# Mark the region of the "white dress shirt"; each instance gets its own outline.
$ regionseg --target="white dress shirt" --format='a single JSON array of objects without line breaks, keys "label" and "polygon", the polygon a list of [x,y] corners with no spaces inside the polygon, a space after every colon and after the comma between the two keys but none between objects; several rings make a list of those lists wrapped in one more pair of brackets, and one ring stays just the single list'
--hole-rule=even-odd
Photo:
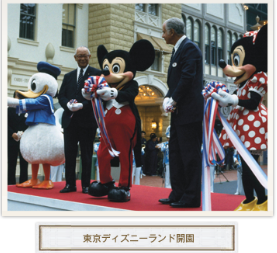
[{"label": "white dress shirt", "polygon": [[[77,70],[77,83],[78,81],[79,76],[81,69],[78,65]],[[87,69],[89,65],[88,65],[84,68],[83,69],[83,76],[85,74]]]},{"label": "white dress shirt", "polygon": [[182,42],[186,37],[186,35],[183,35],[177,42],[174,47],[175,51],[174,55],[176,53],[179,47]]}]

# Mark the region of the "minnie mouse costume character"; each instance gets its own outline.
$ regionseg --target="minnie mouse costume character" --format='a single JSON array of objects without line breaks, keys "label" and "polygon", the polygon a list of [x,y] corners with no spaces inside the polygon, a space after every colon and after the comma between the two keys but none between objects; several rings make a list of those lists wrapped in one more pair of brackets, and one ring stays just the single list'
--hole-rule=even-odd
[{"label": "minnie mouse costume character", "polygon": [[[228,117],[228,121],[246,147],[257,161],[262,151],[267,149],[267,108],[262,104],[262,100],[267,91],[267,76],[265,72],[267,72],[267,24],[257,32],[248,32],[240,39],[233,44],[231,50],[231,54],[232,66],[228,65],[222,59],[219,64],[223,69],[224,74],[230,77],[237,77],[234,82],[237,86],[237,90],[231,95],[220,90],[218,94],[212,94],[212,97],[218,100],[220,106],[225,106],[232,105],[233,108]],[[242,180],[246,198],[234,211],[267,211],[267,197],[265,194],[265,189],[260,183],[255,176],[244,160],[242,158],[242,170],[243,168]],[[231,147],[233,146],[227,135],[223,128],[220,138],[223,147]],[[254,190],[256,191],[257,197],[254,196]]]},{"label": "minnie mouse costume character", "polygon": [[[115,187],[113,178],[111,176],[111,167],[110,162],[112,158],[102,136],[101,137],[99,149],[97,153],[98,159],[100,178],[100,182],[94,181],[89,188],[89,194],[96,197],[108,195],[109,201],[124,202],[130,200],[130,194],[129,190],[132,185],[132,165],[133,159],[132,150],[134,149],[137,170],[141,170],[141,131],[140,127],[141,123],[138,111],[134,102],[135,97],[138,95],[138,84],[134,79],[137,70],[144,71],[153,64],[155,56],[154,49],[151,43],[146,40],[140,40],[135,42],[129,52],[121,50],[115,50],[110,52],[102,45],[99,46],[97,51],[98,61],[103,73],[105,79],[109,86],[102,89],[97,90],[97,94],[104,100],[105,116],[105,123],[108,135],[113,148],[120,152],[119,157],[121,168],[120,177],[118,187]],[[91,95],[82,90],[83,96],[87,99],[91,99]]]}]

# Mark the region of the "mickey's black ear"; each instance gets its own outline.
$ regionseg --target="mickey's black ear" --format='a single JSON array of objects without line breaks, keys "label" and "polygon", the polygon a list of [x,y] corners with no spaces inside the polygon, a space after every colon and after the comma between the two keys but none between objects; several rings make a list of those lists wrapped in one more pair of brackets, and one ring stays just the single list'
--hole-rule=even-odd
[{"label": "mickey's black ear", "polygon": [[153,63],[155,58],[155,53],[153,45],[147,40],[142,39],[135,42],[129,52],[131,57],[132,62],[135,66],[136,70],[140,71],[144,71],[150,67]]},{"label": "mickey's black ear", "polygon": [[102,64],[105,56],[108,52],[104,45],[99,45],[97,49],[97,56],[99,64],[101,69],[103,69],[103,68]]}]

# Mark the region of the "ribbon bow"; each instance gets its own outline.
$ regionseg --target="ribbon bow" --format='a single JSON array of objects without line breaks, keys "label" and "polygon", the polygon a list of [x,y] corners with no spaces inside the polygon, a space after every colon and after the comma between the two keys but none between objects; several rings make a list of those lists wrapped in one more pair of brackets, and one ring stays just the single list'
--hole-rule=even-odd
[{"label": "ribbon bow", "polygon": [[91,98],[92,106],[95,118],[99,128],[101,135],[107,147],[109,152],[112,157],[119,156],[119,152],[114,149],[113,148],[111,144],[105,124],[105,118],[104,120],[105,114],[101,97],[97,95],[97,91],[98,89],[102,89],[109,86],[104,77],[100,76],[90,76],[85,82],[84,87],[85,93],[90,93],[91,91]]},{"label": "ribbon bow", "polygon": [[[211,211],[210,180],[210,166],[223,163],[225,158],[225,152],[222,146],[214,129],[214,124],[215,122],[216,114],[221,121],[226,132],[230,140],[239,153],[248,165],[261,184],[267,189],[267,176],[260,167],[253,157],[246,148],[232,128],[224,117],[218,109],[218,101],[212,98],[211,94],[215,92],[217,93],[220,89],[224,91],[229,93],[227,87],[222,83],[213,81],[213,82],[207,84],[207,86],[203,89],[202,94],[205,100],[204,106],[203,125],[203,145],[202,168],[202,201],[203,199],[202,208],[203,211]],[[216,154],[218,154],[220,160],[218,163],[216,158]]]}]

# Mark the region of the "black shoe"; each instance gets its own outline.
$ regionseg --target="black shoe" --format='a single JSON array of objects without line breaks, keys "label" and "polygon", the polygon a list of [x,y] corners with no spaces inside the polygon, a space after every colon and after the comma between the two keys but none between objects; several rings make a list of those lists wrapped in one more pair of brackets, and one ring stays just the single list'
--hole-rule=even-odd
[{"label": "black shoe", "polygon": [[71,186],[68,184],[67,184],[64,189],[60,190],[60,194],[61,193],[76,192],[76,186]]},{"label": "black shoe", "polygon": [[200,203],[199,205],[184,203],[180,201],[176,202],[174,202],[170,204],[171,207],[180,208],[195,208],[200,207]]},{"label": "black shoe", "polygon": [[90,186],[89,187],[88,191],[89,195],[96,197],[101,197],[109,194],[110,191],[114,188],[115,188],[115,184],[114,186],[115,181],[114,180],[110,182],[105,184],[101,184],[101,183],[96,181],[92,182]]},{"label": "black shoe", "polygon": [[115,202],[126,202],[130,200],[130,194],[129,190],[131,190],[127,187],[116,187],[109,192],[108,197],[109,200]]},{"label": "black shoe", "polygon": [[82,189],[82,193],[88,194],[89,190],[89,187],[83,187]]},{"label": "black shoe", "polygon": [[174,202],[175,202],[175,201],[168,198],[166,199],[159,199],[159,203],[160,202],[163,204],[170,204]]}]

